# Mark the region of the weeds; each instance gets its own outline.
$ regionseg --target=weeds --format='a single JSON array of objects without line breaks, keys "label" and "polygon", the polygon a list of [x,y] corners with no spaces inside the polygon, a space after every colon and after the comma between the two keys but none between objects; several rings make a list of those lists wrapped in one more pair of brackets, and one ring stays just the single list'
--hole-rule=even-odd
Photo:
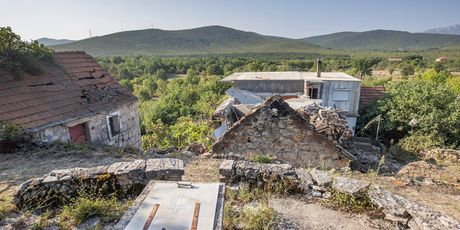
[{"label": "weeds", "polygon": [[15,207],[13,203],[12,202],[12,197],[9,195],[4,194],[0,194],[0,220],[2,220],[4,218],[9,214],[15,210]]},{"label": "weeds", "polygon": [[226,199],[224,209],[224,217],[223,219],[224,229],[236,229],[240,228],[245,229],[265,230],[269,229],[273,229],[275,222],[276,214],[275,210],[268,206],[268,201],[271,193],[259,188],[254,188],[244,187],[239,189],[239,191],[227,190],[226,195]]},{"label": "weeds", "polygon": [[100,217],[101,223],[110,223],[118,220],[128,208],[130,204],[130,202],[123,203],[118,201],[116,198],[106,199],[100,198],[92,199],[81,197],[76,200],[72,205],[65,206],[60,214],[59,213],[60,224],[63,229],[67,229],[71,227],[82,223],[88,219],[95,216]]},{"label": "weeds", "polygon": [[377,209],[370,199],[365,193],[361,196],[356,196],[350,195],[336,191],[333,191],[331,201],[335,204],[348,211],[360,213],[368,211],[372,211]]},{"label": "weeds", "polygon": [[273,159],[275,158],[269,155],[262,155],[256,154],[258,155],[255,155],[251,157],[250,157],[249,161],[257,163],[273,163],[275,159]]}]

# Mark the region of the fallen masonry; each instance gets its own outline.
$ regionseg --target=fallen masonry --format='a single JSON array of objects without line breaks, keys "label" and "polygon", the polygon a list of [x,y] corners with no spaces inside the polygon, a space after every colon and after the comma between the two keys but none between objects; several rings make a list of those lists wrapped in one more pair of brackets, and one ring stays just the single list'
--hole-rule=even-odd
[{"label": "fallen masonry", "polygon": [[341,176],[335,176],[328,172],[316,169],[308,170],[300,168],[295,168],[287,164],[266,164],[244,161],[224,160],[219,169],[221,177],[221,181],[229,183],[239,183],[240,185],[262,187],[272,189],[276,189],[282,187],[285,191],[301,193],[307,196],[312,196],[330,199],[332,193],[339,192],[354,197],[368,197],[372,203],[382,211],[385,215],[385,219],[394,223],[399,226],[407,227],[411,229],[460,229],[460,223],[451,217],[395,194],[384,189],[376,185],[372,185],[367,182]]},{"label": "fallen masonry", "polygon": [[184,164],[182,160],[171,158],[155,158],[157,159],[139,160],[131,162],[119,162],[106,166],[101,166],[89,168],[75,168],[60,170],[54,170],[50,173],[38,178],[31,179],[20,185],[14,196],[14,203],[20,210],[40,210],[61,205],[69,202],[69,200],[79,195],[97,196],[102,197],[115,195],[118,197],[134,197],[140,194],[145,185],[151,180],[157,180],[180,181],[184,172]]}]

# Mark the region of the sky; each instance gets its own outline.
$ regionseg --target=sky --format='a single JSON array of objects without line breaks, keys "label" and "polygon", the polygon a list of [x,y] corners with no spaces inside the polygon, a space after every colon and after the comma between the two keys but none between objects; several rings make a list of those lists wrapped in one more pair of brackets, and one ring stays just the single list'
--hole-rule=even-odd
[{"label": "sky", "polygon": [[122,31],[152,28],[171,30],[186,29],[211,25],[220,25],[242,30],[256,32],[262,34],[294,38],[298,38],[344,31],[362,31],[378,29],[386,29],[418,32],[435,27],[446,26],[460,23],[460,0],[302,0],[229,0],[225,1],[221,0],[113,0],[0,0],[0,26],[9,26],[24,39],[29,40],[44,37],[74,39],[88,38],[90,29],[93,37]]}]

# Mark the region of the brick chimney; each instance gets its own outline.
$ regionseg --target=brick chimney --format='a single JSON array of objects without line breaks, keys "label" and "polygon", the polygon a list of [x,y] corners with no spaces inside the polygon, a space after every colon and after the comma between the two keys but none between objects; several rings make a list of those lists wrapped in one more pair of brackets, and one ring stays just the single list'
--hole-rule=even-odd
[{"label": "brick chimney", "polygon": [[321,76],[321,58],[318,58],[317,61],[317,77],[320,78]]}]

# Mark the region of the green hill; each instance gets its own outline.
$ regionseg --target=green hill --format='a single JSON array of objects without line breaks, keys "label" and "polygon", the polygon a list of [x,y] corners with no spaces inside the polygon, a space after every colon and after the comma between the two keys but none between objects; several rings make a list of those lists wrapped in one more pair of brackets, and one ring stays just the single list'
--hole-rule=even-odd
[{"label": "green hill", "polygon": [[159,55],[163,56],[172,55],[220,54],[249,53],[297,52],[298,53],[322,53],[331,51],[319,47],[299,40],[286,38],[261,35],[253,32],[247,32],[220,26],[208,26],[193,29],[172,31],[168,30],[151,29],[121,32],[98,37],[95,37],[61,45],[52,46],[52,48],[59,51],[70,50],[82,50],[94,56],[133,55],[145,54],[150,55]]},{"label": "green hill", "polygon": [[460,45],[460,35],[431,34],[427,33],[412,33],[400,31],[384,30],[372,30],[374,31],[358,32],[343,32],[311,37],[302,39],[300,40],[310,43],[325,47],[336,49],[365,50],[397,51],[398,50],[422,50],[439,48],[451,46]]}]

